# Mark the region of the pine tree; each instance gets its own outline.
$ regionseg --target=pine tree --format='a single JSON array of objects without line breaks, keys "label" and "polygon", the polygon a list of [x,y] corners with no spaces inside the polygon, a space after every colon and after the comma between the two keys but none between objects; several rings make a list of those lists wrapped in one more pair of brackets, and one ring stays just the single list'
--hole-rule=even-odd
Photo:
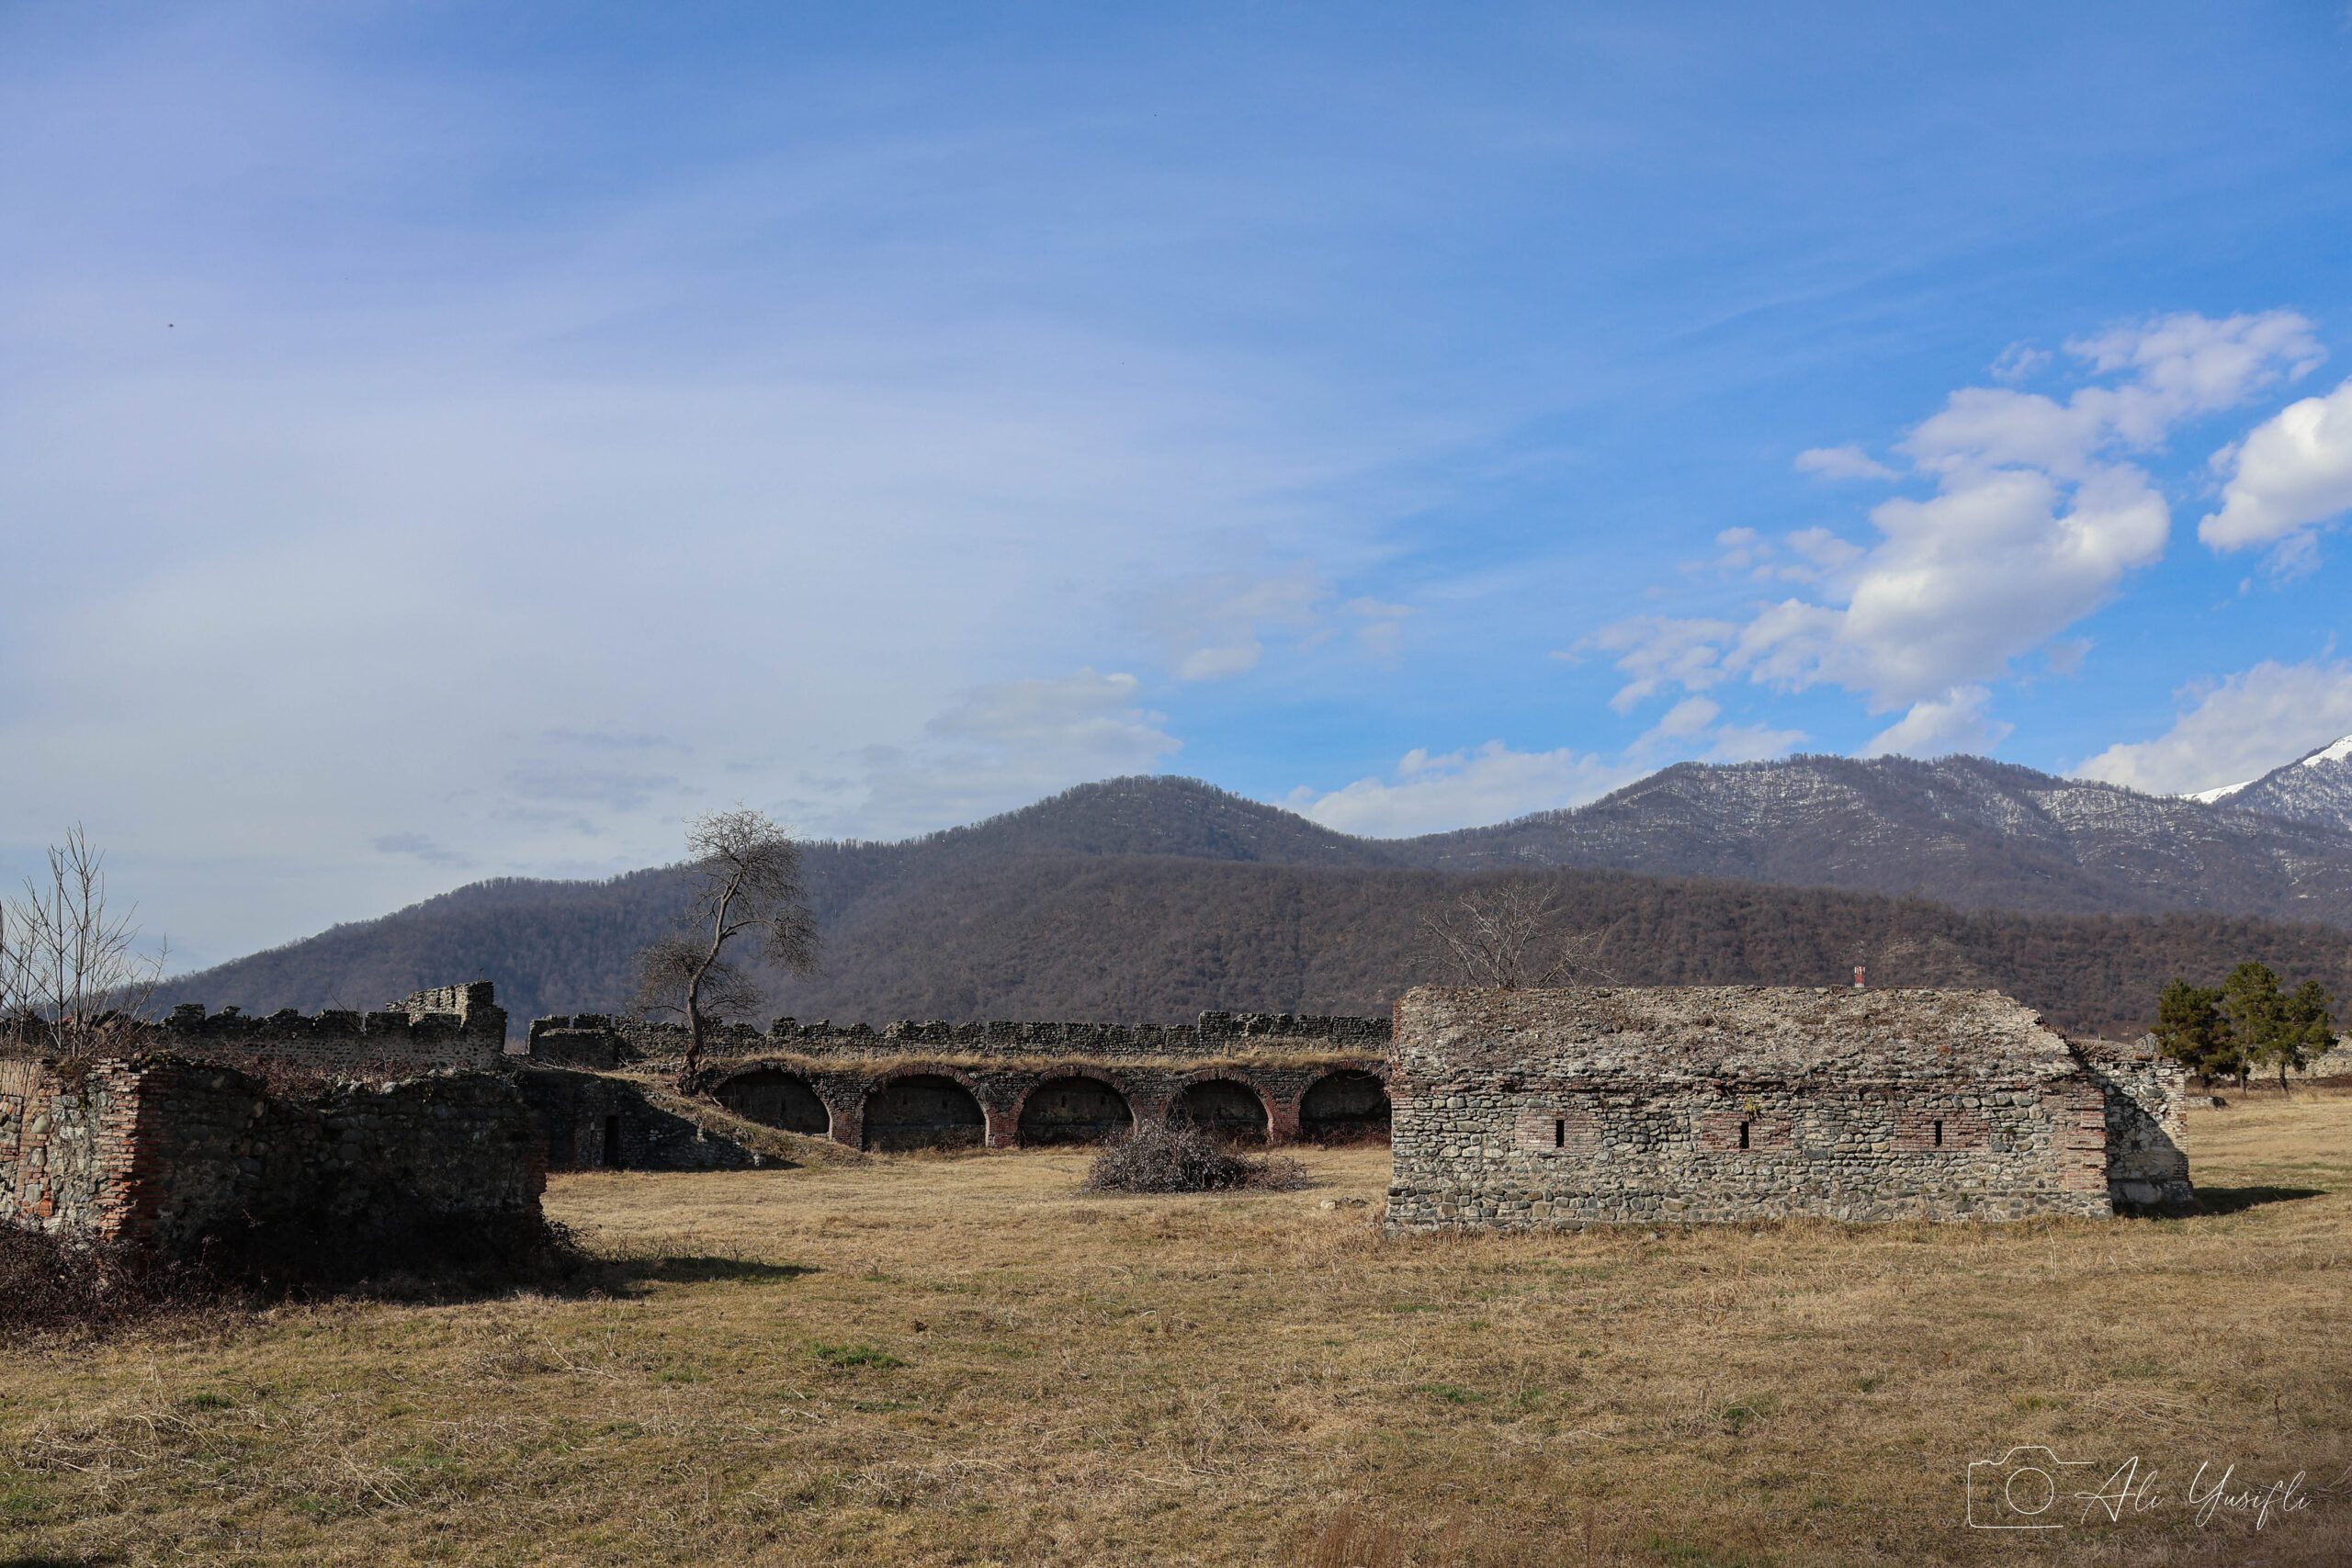
[{"label": "pine tree", "polygon": [[2232,1036],[2230,1023],[2219,1008],[2224,993],[2221,987],[2199,987],[2176,976],[2160,992],[2155,1033],[2163,1053],[2199,1077],[2209,1089],[2215,1076],[2238,1074],[2244,1065]]}]

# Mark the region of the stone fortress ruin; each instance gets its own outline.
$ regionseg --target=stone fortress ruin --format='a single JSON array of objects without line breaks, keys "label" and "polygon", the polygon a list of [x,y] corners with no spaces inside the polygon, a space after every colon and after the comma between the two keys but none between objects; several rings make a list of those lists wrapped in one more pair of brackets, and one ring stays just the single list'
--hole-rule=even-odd
[{"label": "stone fortress ruin", "polygon": [[[684,1028],[604,1015],[544,1017],[511,1043],[490,983],[424,990],[379,1010],[254,1015],[181,1005],[161,1024],[160,1048],[120,1061],[0,1060],[0,1219],[188,1250],[236,1225],[534,1219],[549,1168],[701,1169],[789,1163],[792,1134],[870,1150],[1095,1143],[1145,1119],[1185,1119],[1243,1143],[1390,1141],[1393,1159],[1390,1230],[1737,1220],[1810,1214],[1858,1220],[2092,1215],[2194,1200],[2179,1135],[2183,1079],[2177,1066],[2125,1047],[2064,1040],[1996,992],[1733,987],[1553,991],[1416,988],[1388,1020],[1206,1012],[1186,1026],[920,1022],[715,1027],[693,1083],[676,1084]],[[299,1094],[270,1087],[288,1069],[312,1076]]]}]

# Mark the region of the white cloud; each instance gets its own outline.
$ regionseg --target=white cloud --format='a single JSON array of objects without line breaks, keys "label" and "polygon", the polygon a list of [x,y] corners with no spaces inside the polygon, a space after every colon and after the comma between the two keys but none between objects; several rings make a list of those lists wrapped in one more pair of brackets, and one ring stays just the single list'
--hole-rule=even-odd
[{"label": "white cloud", "polygon": [[1302,785],[1283,801],[1289,808],[1341,831],[1374,837],[1409,836],[1503,821],[1535,812],[1580,805],[1648,774],[1669,761],[1745,761],[1784,754],[1805,738],[1803,732],[1754,726],[1716,726],[1722,709],[1712,700],[1692,695],[1673,705],[1658,722],[1616,756],[1564,750],[1532,752],[1513,750],[1500,740],[1437,756],[1419,748],[1401,759],[1392,778],[1363,778],[1328,794]]},{"label": "white cloud", "polygon": [[[1984,716],[1981,684],[2108,601],[2130,572],[2160,558],[2169,532],[2169,508],[2143,472],[2119,454],[2154,446],[2181,420],[2230,406],[2316,363],[2319,351],[2303,317],[2283,311],[2216,320],[2180,314],[2067,344],[2069,353],[2116,384],[2083,386],[2065,400],[1999,388],[1962,388],[1899,444],[1918,474],[1936,482],[1929,498],[1891,497],[1870,513],[1881,537],[1864,551],[1820,529],[1789,540],[1814,562],[1826,603],[1794,598],[1758,607],[1746,622],[1636,616],[1604,629],[1590,645],[1617,654],[1629,681],[1611,703],[1623,712],[1675,683],[1695,693],[1737,677],[1793,691],[1826,682],[1864,694],[1871,711],[1914,710],[1871,743],[1881,750],[1988,743],[2007,731]],[[1844,461],[1815,452],[1816,467]]]},{"label": "white cloud", "polygon": [[1792,465],[1797,470],[1833,479],[1891,479],[1898,477],[1896,471],[1871,457],[1855,443],[1839,446],[1808,449],[1798,454]]},{"label": "white cloud", "polygon": [[2051,353],[2021,342],[2008,345],[1989,367],[1989,373],[1997,380],[2012,383],[2030,378],[2052,361]]},{"label": "white cloud", "polygon": [[2287,563],[2313,547],[2311,529],[2352,510],[2352,378],[2329,394],[2298,400],[2214,457],[2213,467],[2228,476],[2220,510],[2199,521],[2199,538],[2219,551],[2274,544],[2288,553]]},{"label": "white cloud", "polygon": [[2114,744],[2076,769],[2078,776],[2105,780],[2154,794],[2182,794],[2249,781],[2335,739],[2352,733],[2352,662],[2318,660],[2290,664],[2267,660],[2217,682],[2184,689],[2178,695],[2194,701],[2165,734],[2148,741]]},{"label": "white cloud", "polygon": [[1649,765],[1566,750],[1539,752],[1516,752],[1497,739],[1476,749],[1435,755],[1419,748],[1401,758],[1393,779],[1363,778],[1329,794],[1301,786],[1283,802],[1289,808],[1340,831],[1372,837],[1403,837],[1501,821],[1594,798],[1652,771]]},{"label": "white cloud", "polygon": [[888,835],[919,831],[944,822],[966,822],[1024,805],[1079,782],[1153,771],[1182,744],[1163,730],[1166,716],[1141,706],[1136,676],[1083,669],[1059,680],[1019,680],[979,686],[925,725],[922,739],[905,747],[867,747],[856,758],[861,799],[844,810],[803,805],[811,829]]},{"label": "white cloud", "polygon": [[1867,758],[1893,754],[1927,758],[1956,752],[1987,750],[2011,731],[2011,724],[1990,719],[1984,713],[1992,694],[1980,684],[1957,688],[1940,698],[1915,703],[1903,717],[1873,738],[1857,754]]}]

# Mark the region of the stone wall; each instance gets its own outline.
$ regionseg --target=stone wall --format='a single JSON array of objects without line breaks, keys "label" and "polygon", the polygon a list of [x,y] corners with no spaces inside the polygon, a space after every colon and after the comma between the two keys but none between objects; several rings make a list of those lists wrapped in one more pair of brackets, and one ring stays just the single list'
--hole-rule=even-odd
[{"label": "stone wall", "polygon": [[2034,1214],[2111,1215],[2116,1201],[2185,1201],[2190,1193],[2178,1140],[2180,1078],[2125,1053],[2097,1069],[2030,1013],[1995,993],[1708,987],[1498,992],[1422,987],[1399,999],[1392,1076],[1394,1162],[1388,1223],[1392,1229],[1747,1220],[1812,1214],[1847,1220],[2013,1218]]},{"label": "stone wall", "polygon": [[2120,1206],[2181,1205],[2194,1201],[2183,1127],[2187,1077],[2184,1067],[2149,1049],[2086,1041],[2074,1043],[2074,1050],[2101,1087],[2104,1107],[2108,1176],[2112,1200]]},{"label": "stone wall", "polygon": [[0,1219],[39,1228],[127,1240],[175,1256],[201,1250],[209,1237],[236,1239],[265,1225],[302,1225],[354,1240],[460,1216],[537,1216],[543,1175],[521,1097],[503,1076],[451,1075],[377,1085],[350,1084],[302,1100],[272,1098],[258,1080],[230,1068],[164,1055],[71,1065],[25,1058],[0,1060]]},{"label": "stone wall", "polygon": [[[729,1055],[861,1056],[911,1051],[962,1057],[1034,1058],[1047,1055],[1086,1060],[1149,1062],[1221,1053],[1316,1049],[1371,1057],[1385,1053],[1391,1036],[1388,1019],[1204,1011],[1192,1025],[1127,1025],[1076,1022],[899,1021],[876,1029],[865,1022],[842,1026],[779,1018],[763,1032],[745,1024],[718,1024],[707,1029],[707,1050]],[[556,1015],[533,1021],[527,1039],[534,1060],[602,1068],[634,1062],[675,1059],[684,1051],[684,1025],[597,1014]]]},{"label": "stone wall", "polygon": [[[865,1149],[967,1144],[998,1148],[1099,1139],[1138,1119],[1186,1115],[1240,1139],[1281,1144],[1304,1138],[1385,1136],[1388,1020],[1205,1012],[1191,1026],[1023,1022],[960,1023],[902,1021],[878,1029],[779,1020],[765,1032],[735,1023],[707,1031],[708,1061],[695,1086],[746,1119]],[[534,1021],[527,1034],[533,1067],[571,1069],[582,1079],[641,1064],[675,1064],[684,1049],[684,1026],[601,1015],[565,1015]],[[622,1089],[582,1091],[575,1111],[558,1112],[559,1099],[547,1100],[550,1146],[575,1148],[580,1165],[600,1164],[606,1128],[617,1129],[621,1162],[669,1165],[675,1144],[653,1136],[643,1152],[633,1145],[636,1112]],[[590,1102],[609,1091],[611,1106]]]},{"label": "stone wall", "polygon": [[421,991],[372,1012],[331,1010],[309,1016],[289,1009],[253,1017],[232,1006],[209,1015],[201,1002],[175,1005],[163,1025],[173,1050],[187,1055],[253,1055],[308,1066],[326,1074],[385,1076],[446,1070],[488,1072],[503,1066],[507,1014],[495,1004],[492,984],[478,982]]},{"label": "stone wall", "polygon": [[528,1108],[535,1140],[544,1149],[547,1168],[555,1170],[609,1168],[667,1170],[735,1169],[764,1167],[776,1162],[652,1101],[642,1085],[628,1079],[582,1071],[541,1068],[516,1072],[515,1084]]}]

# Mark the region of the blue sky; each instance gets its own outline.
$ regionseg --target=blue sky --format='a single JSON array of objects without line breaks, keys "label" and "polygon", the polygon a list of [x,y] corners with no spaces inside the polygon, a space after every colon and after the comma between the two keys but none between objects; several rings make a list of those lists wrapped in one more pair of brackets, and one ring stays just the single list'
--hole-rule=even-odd
[{"label": "blue sky", "polygon": [[2343,5],[1338,7],[74,5],[0,8],[0,867],[24,867],[74,820],[112,850],[118,887],[191,964],[214,961],[490,874],[599,875],[674,855],[684,816],[743,799],[819,834],[892,837],[973,818],[1093,776],[1178,771],[1369,833],[1428,831],[1580,802],[1675,760],[1960,750],[2173,792],[2232,782],[2352,729],[2352,669],[2337,644],[2352,439],[2352,36]]}]

